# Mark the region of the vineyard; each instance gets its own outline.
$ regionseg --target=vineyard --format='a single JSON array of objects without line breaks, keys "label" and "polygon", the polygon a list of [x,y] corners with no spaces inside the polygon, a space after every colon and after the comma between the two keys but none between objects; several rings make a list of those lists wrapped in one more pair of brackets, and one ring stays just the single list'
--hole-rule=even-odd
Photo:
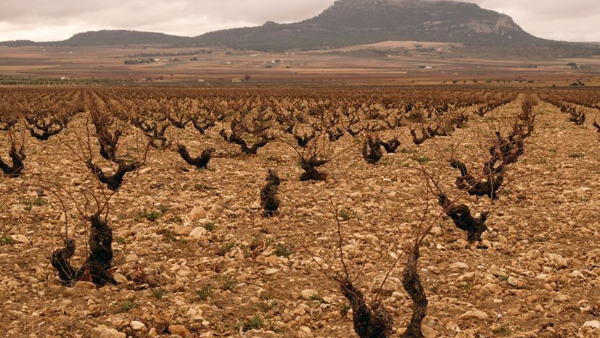
[{"label": "vineyard", "polygon": [[533,90],[470,88],[387,89],[227,88],[200,89],[58,88],[0,88],[0,302],[0,330],[9,337],[412,337],[598,337],[600,322],[600,114],[600,90],[555,89]]}]

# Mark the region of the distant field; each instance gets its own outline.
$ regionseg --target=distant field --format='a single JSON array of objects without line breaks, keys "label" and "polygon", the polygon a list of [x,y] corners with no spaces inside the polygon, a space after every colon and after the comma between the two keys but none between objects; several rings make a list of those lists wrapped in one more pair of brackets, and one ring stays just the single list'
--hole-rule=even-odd
[{"label": "distant field", "polygon": [[[211,54],[199,54],[197,48],[183,48],[173,49],[149,47],[108,48],[104,47],[82,48],[58,48],[28,47],[12,48],[0,47],[0,75],[19,77],[48,78],[107,79],[136,82],[223,84],[250,76],[250,83],[330,83],[394,85],[403,84],[457,84],[472,83],[496,85],[522,84],[567,86],[578,80],[588,85],[596,85],[600,67],[600,58],[558,60],[513,59],[499,60],[488,60],[483,52],[468,56],[448,43],[390,42],[351,47],[330,51],[287,53],[268,53],[214,49]],[[150,57],[158,61],[150,64],[126,65],[125,60],[148,60]],[[568,66],[575,62],[576,67]]]}]

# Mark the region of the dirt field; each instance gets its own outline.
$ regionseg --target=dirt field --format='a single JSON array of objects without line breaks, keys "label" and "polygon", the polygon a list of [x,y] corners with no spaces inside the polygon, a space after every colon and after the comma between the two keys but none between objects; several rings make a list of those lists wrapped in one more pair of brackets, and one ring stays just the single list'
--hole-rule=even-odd
[{"label": "dirt field", "polygon": [[[111,204],[109,223],[114,228],[115,278],[120,284],[97,289],[85,282],[73,288],[63,286],[49,263],[50,253],[61,245],[59,236],[64,225],[58,201],[39,185],[59,184],[74,194],[91,179],[86,167],[64,144],[76,145],[76,135],[82,133],[85,114],[78,115],[60,135],[44,142],[28,138],[26,166],[22,178],[0,180],[0,222],[3,239],[0,258],[0,335],[11,337],[91,337],[126,337],[113,329],[132,337],[169,337],[164,331],[190,337],[354,337],[348,304],[335,283],[326,277],[325,264],[340,270],[334,209],[344,210],[346,221],[342,221],[343,246],[351,274],[368,297],[412,238],[424,214],[429,220],[441,213],[435,197],[428,194],[422,168],[438,177],[444,190],[453,191],[457,171],[447,164],[452,151],[470,166],[482,162],[491,128],[509,129],[520,111],[524,94],[481,118],[474,114],[466,126],[449,137],[437,137],[417,146],[412,143],[408,128],[399,129],[402,151],[387,155],[376,165],[367,164],[360,155],[361,143],[347,135],[334,144],[340,155],[325,167],[327,182],[299,182],[300,169],[293,149],[284,142],[272,142],[253,156],[239,154],[239,148],[221,140],[215,127],[202,137],[193,129],[169,135],[189,145],[194,153],[211,145],[218,150],[208,170],[194,171],[174,152],[150,150],[148,163],[117,192]],[[591,124],[599,112],[588,108],[588,123],[577,127],[557,108],[541,101],[534,111],[537,116],[533,135],[525,141],[525,154],[509,169],[508,182],[493,205],[487,197],[466,200],[474,212],[491,211],[483,237],[488,249],[479,249],[467,243],[466,236],[445,217],[437,222],[421,248],[419,271],[430,304],[423,328],[426,337],[564,337],[600,337],[600,330],[583,326],[600,319],[600,139]],[[49,69],[20,69],[17,74],[97,76],[106,72],[117,76],[152,77],[181,70],[204,77],[242,76],[233,65],[220,67],[221,53],[196,63],[126,67],[113,54],[98,52],[95,62],[55,50],[45,57],[40,51],[26,51],[33,64],[47,63]],[[408,323],[413,306],[401,284],[403,262],[393,270],[384,291],[384,303],[393,316],[398,337]],[[259,194],[269,167],[276,169],[283,181],[280,188],[280,213],[272,218],[261,217]],[[86,227],[70,209],[72,235],[79,243],[86,243]],[[231,55],[229,61],[259,65],[267,60],[264,56]],[[310,55],[280,56],[294,66],[314,59]],[[285,79],[288,71],[315,72],[308,66],[271,70]],[[79,265],[85,252],[80,244],[73,265]],[[8,149],[3,142],[0,154],[5,158]],[[343,58],[350,66],[359,59]],[[268,69],[252,75],[260,78]],[[377,73],[375,65],[367,74]]]},{"label": "dirt field", "polygon": [[[0,75],[39,78],[80,78],[109,79],[113,81],[156,83],[183,83],[205,86],[229,83],[234,79],[243,79],[247,75],[251,76],[250,83],[330,83],[391,85],[422,84],[452,84],[455,80],[459,85],[466,81],[472,85],[474,80],[489,85],[507,85],[504,81],[521,86],[532,81],[534,86],[567,86],[580,78],[588,85],[599,85],[600,59],[556,60],[535,60],[534,56],[520,60],[493,60],[475,59],[468,56],[455,57],[451,46],[447,44],[425,43],[419,48],[433,48],[434,52],[423,52],[414,47],[418,43],[406,42],[389,42],[375,45],[359,46],[336,51],[287,53],[277,54],[214,49],[212,54],[176,55],[176,53],[198,51],[200,48],[189,49],[145,48],[138,47],[118,48],[112,47],[72,48],[28,47],[12,48],[0,47]],[[161,60],[155,63],[138,65],[124,65],[125,60],[147,59],[151,57]],[[576,63],[582,68],[574,69],[568,66],[571,61]],[[169,61],[175,57],[179,61]]]}]

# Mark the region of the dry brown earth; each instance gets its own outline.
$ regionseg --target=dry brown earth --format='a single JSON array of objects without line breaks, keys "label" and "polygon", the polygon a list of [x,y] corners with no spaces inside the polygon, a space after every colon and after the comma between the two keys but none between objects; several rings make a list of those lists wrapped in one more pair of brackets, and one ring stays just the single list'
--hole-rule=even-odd
[{"label": "dry brown earth", "polygon": [[[347,302],[318,268],[318,262],[340,268],[336,255],[336,231],[330,199],[349,214],[351,220],[343,223],[344,251],[361,288],[369,293],[413,237],[428,202],[431,208],[427,215],[431,220],[441,211],[432,197],[428,200],[418,158],[429,172],[435,173],[453,197],[460,194],[452,184],[457,174],[446,162],[454,146],[458,157],[471,166],[478,163],[491,125],[507,129],[520,109],[520,99],[481,118],[473,116],[467,127],[450,136],[432,139],[417,147],[411,143],[408,130],[401,129],[402,152],[386,156],[380,164],[368,165],[361,158],[358,143],[347,135],[335,145],[342,154],[325,167],[330,177],[323,183],[298,182],[299,170],[293,150],[282,142],[271,143],[255,156],[238,156],[239,149],[220,140],[215,129],[201,139],[192,129],[179,136],[196,152],[210,144],[219,150],[206,171],[191,171],[175,153],[151,151],[149,163],[117,193],[112,203],[110,224],[114,229],[118,285],[95,289],[83,283],[74,288],[63,287],[49,264],[49,254],[60,245],[61,216],[58,201],[41,189],[18,187],[54,181],[75,193],[91,179],[84,166],[61,142],[73,144],[83,114],[62,135],[44,143],[30,139],[24,177],[12,180],[1,178],[1,235],[14,237],[14,244],[0,246],[0,335],[16,337],[126,337],[113,329],[132,337],[165,337],[164,330],[193,337],[353,337],[351,316],[341,317]],[[584,326],[600,319],[600,267],[600,224],[600,143],[592,126],[575,126],[556,108],[542,102],[535,110],[538,115],[534,135],[526,141],[526,152],[509,171],[510,182],[493,206],[487,198],[468,199],[474,211],[493,210],[484,238],[489,244],[487,251],[468,246],[462,233],[447,220],[437,222],[421,251],[420,272],[430,303],[425,331],[428,337],[600,337],[600,330]],[[402,265],[391,272],[385,304],[394,316],[398,333],[408,323],[412,305],[400,283]],[[260,215],[258,196],[268,167],[276,169],[284,180],[279,192],[282,202],[280,215],[267,220]],[[77,218],[71,222],[78,243],[85,243],[85,228]],[[140,217],[142,211],[164,211],[154,223]],[[45,198],[49,204],[27,208],[22,202]],[[239,327],[257,325],[257,329],[240,334]],[[76,260],[80,263],[84,248],[80,245]]]}]

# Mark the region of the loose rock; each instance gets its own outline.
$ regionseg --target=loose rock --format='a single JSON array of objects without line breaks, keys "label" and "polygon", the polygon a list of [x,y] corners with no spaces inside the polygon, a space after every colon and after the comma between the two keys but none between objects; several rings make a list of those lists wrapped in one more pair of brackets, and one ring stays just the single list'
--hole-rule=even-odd
[{"label": "loose rock", "polygon": [[126,338],[126,334],[118,331],[114,329],[108,327],[104,325],[101,325],[91,330],[93,331],[91,333],[91,338]]},{"label": "loose rock", "polygon": [[468,320],[473,319],[484,320],[488,320],[490,316],[486,313],[482,311],[476,310],[472,311],[468,311],[463,314],[458,318],[461,320]]}]

